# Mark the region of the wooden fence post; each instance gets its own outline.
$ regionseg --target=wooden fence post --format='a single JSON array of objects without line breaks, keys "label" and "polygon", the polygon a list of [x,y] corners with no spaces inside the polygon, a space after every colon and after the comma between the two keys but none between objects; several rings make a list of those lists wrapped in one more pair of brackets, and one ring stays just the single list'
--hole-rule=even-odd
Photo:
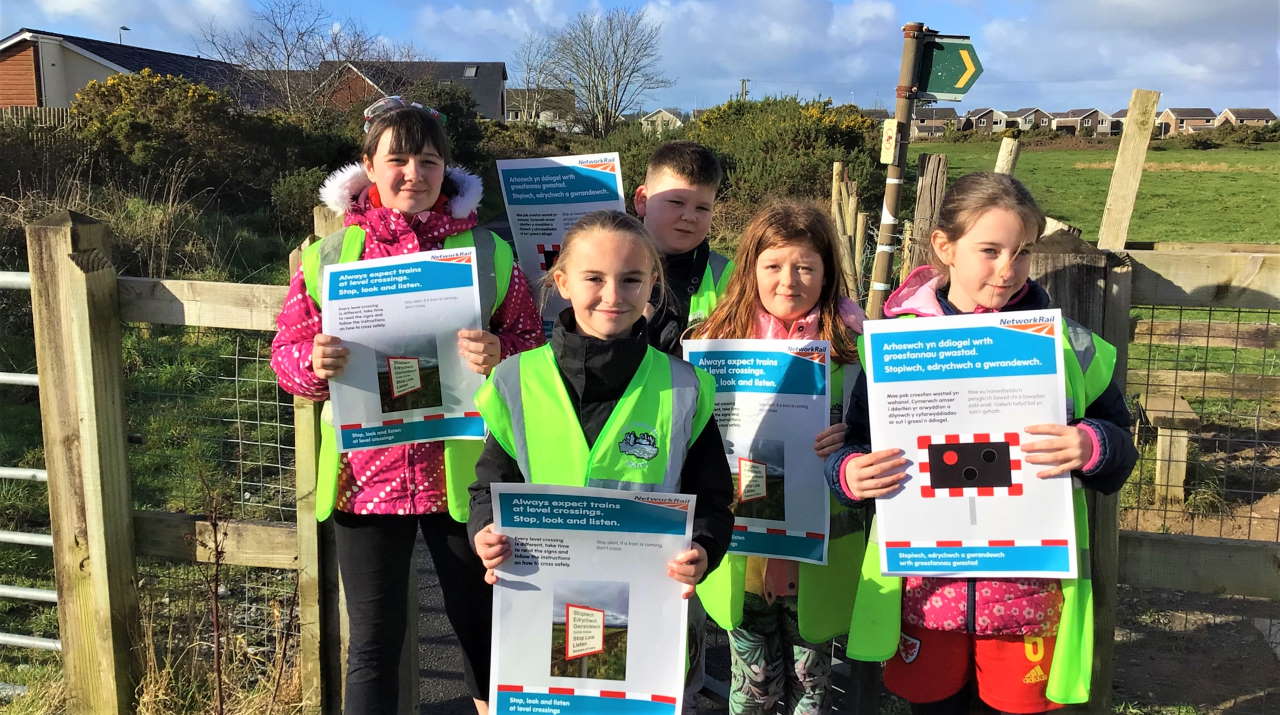
[{"label": "wooden fence post", "polygon": [[861,211],[856,214],[854,234],[854,244],[855,267],[858,283],[860,290],[866,271],[864,264],[867,233],[870,222],[870,213]]},{"label": "wooden fence post", "polygon": [[77,213],[61,212],[26,226],[46,463],[64,671],[71,713],[132,713],[137,671],[134,651],[139,615],[130,492],[126,462],[121,357],[121,327],[117,299],[117,276],[110,260],[110,242],[105,225]]},{"label": "wooden fence post", "polygon": [[928,244],[928,238],[938,221],[943,197],[947,188],[948,166],[948,157],[944,154],[920,154],[919,161],[916,201],[912,221],[914,235],[920,238],[912,244],[911,251],[903,256],[909,257],[910,267],[904,274],[927,261],[931,250]]},{"label": "wooden fence post", "polygon": [[[1099,250],[1076,238],[1074,244],[1064,241],[1054,246],[1054,252],[1033,252],[1031,276],[1045,288],[1066,316],[1089,328],[1118,348],[1115,378],[1123,386],[1126,353],[1119,348],[1128,344],[1131,272],[1122,256]],[[1114,639],[1116,588],[1119,576],[1118,502],[1116,496],[1104,496],[1089,490],[1087,496],[1090,526],[1090,564],[1093,580],[1094,608],[1094,659],[1090,704],[1084,709],[1093,713],[1109,713],[1114,666]]]},{"label": "wooden fence post", "polygon": [[1020,152],[1020,140],[1010,137],[1006,137],[1002,139],[994,169],[994,173],[1009,174],[1013,174]]},{"label": "wooden fence post", "polygon": [[853,254],[852,237],[853,228],[848,221],[849,214],[848,203],[857,199],[849,195],[850,188],[842,162],[833,162],[831,193],[831,217],[836,230],[836,257],[849,295],[856,299],[858,289],[857,285],[856,258]]},{"label": "wooden fence post", "polygon": [[1119,148],[1117,154],[1098,235],[1098,248],[1110,250],[1123,250],[1137,194],[1160,95],[1158,91],[1135,89],[1132,94]]},{"label": "wooden fence post", "polygon": [[[301,704],[304,712],[313,713],[340,711],[342,702],[330,691],[341,691],[342,672],[329,654],[337,652],[337,639],[325,638],[324,585],[326,577],[332,578],[333,573],[324,569],[323,526],[315,521],[315,493],[319,443],[319,405],[305,398],[293,397],[294,419],[296,530],[298,554],[298,614],[300,631],[298,663],[301,687]],[[315,237],[310,237],[289,255],[290,277],[299,269],[302,251]]]}]

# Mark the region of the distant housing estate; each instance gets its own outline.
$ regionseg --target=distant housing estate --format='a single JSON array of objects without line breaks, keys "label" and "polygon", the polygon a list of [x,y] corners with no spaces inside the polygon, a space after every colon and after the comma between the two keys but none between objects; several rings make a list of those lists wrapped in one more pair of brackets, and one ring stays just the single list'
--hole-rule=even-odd
[{"label": "distant housing estate", "polygon": [[[1002,110],[986,107],[970,109],[961,116],[952,107],[917,106],[910,121],[911,140],[926,139],[944,134],[947,130],[998,133],[1011,129],[1026,131],[1034,129],[1048,129],[1070,135],[1093,136],[1119,136],[1128,118],[1128,109],[1108,113],[1096,108],[1081,108],[1062,111],[1048,111],[1039,107],[1027,107],[1014,110]],[[1159,136],[1205,131],[1225,124],[1259,126],[1268,124],[1277,120],[1275,113],[1269,108],[1230,108],[1217,113],[1207,108],[1168,108],[1156,114],[1155,126]],[[881,109],[860,109],[863,115],[876,120],[889,119],[889,112]]]}]

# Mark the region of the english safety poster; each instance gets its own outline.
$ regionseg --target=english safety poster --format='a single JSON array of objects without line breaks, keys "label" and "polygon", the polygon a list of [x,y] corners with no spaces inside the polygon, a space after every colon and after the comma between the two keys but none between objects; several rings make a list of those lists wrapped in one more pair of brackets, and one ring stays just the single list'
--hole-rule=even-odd
[{"label": "english safety poster", "polygon": [[877,500],[876,508],[883,574],[970,577],[1074,577],[1078,571],[1070,476],[1041,479],[1035,475],[1047,467],[1026,462],[1021,446],[1050,436],[1028,434],[1024,428],[1036,424],[1066,424],[1067,414],[1062,349],[1064,324],[1059,310],[1049,310],[871,321],[864,324],[872,446],[876,449],[897,448],[905,451],[907,476],[898,492]]},{"label": "english safety poster", "polygon": [[325,413],[337,432],[340,452],[414,442],[450,439],[484,439],[485,423],[474,406],[473,395],[485,378],[472,370],[457,353],[457,330],[481,328],[479,300],[473,248],[432,251],[325,266],[322,332],[339,337],[350,352],[346,368],[330,382],[330,400]]},{"label": "english safety poster", "polygon": [[673,715],[680,713],[684,683],[687,601],[681,597],[682,585],[667,576],[665,563],[690,547],[695,497],[691,495],[543,485],[494,483],[492,487],[495,530],[511,539],[512,555],[496,569],[499,579],[494,591],[490,705],[494,713],[523,713]]},{"label": "english safety poster", "polygon": [[716,378],[715,420],[721,432],[735,486],[735,526],[730,552],[825,564],[829,521],[830,492],[823,474],[823,460],[812,449],[815,438],[830,423],[830,381],[829,344],[825,341],[789,340],[687,340],[683,343],[687,360]]}]

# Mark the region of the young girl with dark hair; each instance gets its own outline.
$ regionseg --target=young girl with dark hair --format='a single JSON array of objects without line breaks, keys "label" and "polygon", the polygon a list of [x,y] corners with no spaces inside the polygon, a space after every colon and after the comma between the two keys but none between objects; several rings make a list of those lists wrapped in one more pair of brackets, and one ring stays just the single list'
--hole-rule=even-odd
[{"label": "young girl with dark hair", "polygon": [[[542,343],[541,322],[526,282],[506,243],[488,231],[476,230],[476,211],[481,195],[480,179],[461,169],[449,166],[449,146],[438,112],[388,96],[365,110],[365,136],[359,162],[332,173],[320,192],[329,208],[344,216],[344,229],[305,248],[301,269],[292,277],[272,348],[272,365],[284,390],[317,401],[328,400],[328,380],[343,371],[349,355],[337,337],[321,334],[323,265],[457,247],[475,247],[485,329],[458,331],[458,350],[475,371],[486,375],[501,359]],[[491,589],[466,537],[467,493],[482,442],[450,440],[337,453],[332,425],[324,420],[316,490],[317,519],[334,518],[339,569],[345,591],[350,628],[345,713],[395,713],[400,655],[406,630],[407,584],[416,534],[422,532],[439,576],[447,616],[462,646],[464,682],[480,714],[487,711]]]}]

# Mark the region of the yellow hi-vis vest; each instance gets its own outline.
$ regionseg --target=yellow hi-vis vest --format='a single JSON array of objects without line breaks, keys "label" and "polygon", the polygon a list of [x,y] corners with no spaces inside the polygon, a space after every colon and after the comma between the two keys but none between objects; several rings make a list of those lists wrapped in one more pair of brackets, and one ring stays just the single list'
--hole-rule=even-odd
[{"label": "yellow hi-vis vest", "polygon": [[[514,263],[514,254],[506,242],[487,230],[466,231],[444,238],[444,249],[474,248],[482,314],[487,320],[502,303],[508,291]],[[323,269],[328,265],[358,261],[363,255],[366,233],[360,226],[351,225],[304,248],[301,259],[304,281],[308,295],[323,309]],[[444,455],[448,511],[455,520],[465,522],[469,515],[469,485],[475,481],[474,467],[483,447],[483,440],[445,440]],[[337,437],[332,424],[330,405],[326,400],[320,423],[321,442],[317,468],[316,501],[316,519],[322,522],[329,517],[335,505],[342,458],[337,449]]]},{"label": "yellow hi-vis vest", "polygon": [[687,451],[710,419],[714,405],[714,377],[680,359],[649,348],[593,444],[588,445],[557,364],[550,344],[511,357],[500,364],[476,393],[475,402],[496,442],[516,461],[523,476],[530,483],[621,489],[631,491],[678,492]]},{"label": "yellow hi-vis vest", "polygon": [[[1063,597],[1063,611],[1059,624],[1046,694],[1051,701],[1062,704],[1086,703],[1090,695],[1093,654],[1093,599],[1087,507],[1082,488],[1073,489],[1074,522],[1078,554],[1078,578],[1060,580]],[[873,521],[858,583],[846,654],[856,660],[882,662],[892,657],[899,644],[901,613],[901,578],[881,575],[878,539]],[[1082,418],[1087,408],[1110,384],[1115,365],[1116,351],[1109,343],[1073,321],[1066,320],[1064,327],[1064,363],[1068,412],[1076,419]]]},{"label": "yellow hi-vis vest", "polygon": [[706,268],[690,300],[688,325],[693,325],[707,319],[724,293],[734,268],[732,261],[714,251],[710,251]]},{"label": "yellow hi-vis vest", "polygon": [[[798,562],[797,612],[800,636],[813,643],[822,643],[848,631],[854,603],[854,590],[865,545],[862,512],[842,505],[831,497],[826,565]],[[732,630],[742,623],[747,557],[729,553],[720,564],[697,588],[697,593],[708,615],[723,629]],[[843,388],[852,386],[860,369],[858,365],[848,366],[837,365],[831,372],[830,394],[847,406],[848,392]]]}]

